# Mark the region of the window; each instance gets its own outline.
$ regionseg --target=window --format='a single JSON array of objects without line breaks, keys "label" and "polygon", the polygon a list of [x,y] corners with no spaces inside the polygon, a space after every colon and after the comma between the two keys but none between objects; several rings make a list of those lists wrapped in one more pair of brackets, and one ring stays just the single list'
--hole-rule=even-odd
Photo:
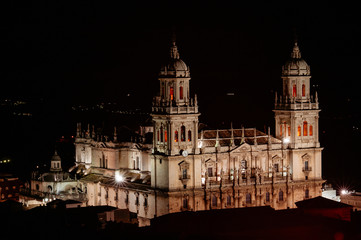
[{"label": "window", "polygon": [[227,206],[231,206],[232,204],[231,196],[229,195],[227,195]]},{"label": "window", "polygon": [[304,121],[303,124],[303,135],[306,136],[308,135],[308,125],[307,121]]},{"label": "window", "polygon": [[248,193],[246,195],[246,203],[249,204],[251,203],[251,195],[252,194]]},{"label": "window", "polygon": [[306,171],[309,169],[309,162],[307,161],[304,162],[304,167]]},{"label": "window", "polygon": [[176,142],[178,142],[178,131],[177,130],[175,131],[174,140]]},{"label": "window", "polygon": [[187,209],[188,207],[188,199],[187,198],[183,198],[183,208]]},{"label": "window", "polygon": [[146,197],[144,197],[144,201],[143,205],[144,207],[148,207],[148,198]]},{"label": "window", "polygon": [[139,196],[136,196],[135,203],[136,206],[139,206]]},{"label": "window", "polygon": [[157,133],[157,140],[159,143],[160,139],[160,130],[158,130]]},{"label": "window", "polygon": [[213,207],[217,207],[217,198],[214,194],[212,197],[212,205]]},{"label": "window", "polygon": [[192,133],[190,129],[188,132],[188,140],[189,142],[192,141]]},{"label": "window", "polygon": [[306,189],[305,192],[305,198],[308,199],[309,197],[309,189]]},{"label": "window", "polygon": [[275,165],[274,163],[274,168],[275,172],[279,172],[279,165],[277,162]]},{"label": "window", "polygon": [[281,122],[280,127],[280,135],[282,138],[283,134],[283,130],[282,132],[283,128],[283,124]]},{"label": "window", "polygon": [[295,84],[294,83],[293,88],[292,96],[295,97],[297,96],[297,88]]},{"label": "window", "polygon": [[305,84],[303,84],[302,87],[302,95],[304,98],[306,90],[305,88]]},{"label": "window", "polygon": [[164,141],[167,142],[167,130],[165,130],[164,133]]},{"label": "window", "polygon": [[187,169],[183,169],[182,172],[182,178],[184,179],[188,179],[187,174]]},{"label": "window", "polygon": [[309,136],[313,136],[313,127],[311,124],[309,127]]},{"label": "window", "polygon": [[138,155],[136,158],[136,160],[135,165],[136,163],[135,167],[136,169],[140,169],[140,159]]},{"label": "window", "polygon": [[173,87],[170,87],[170,97],[173,102],[174,99],[174,91]]},{"label": "window", "polygon": [[301,126],[298,126],[297,136],[301,136]]},{"label": "window", "polygon": [[266,197],[265,201],[266,199],[266,202],[270,202],[270,193],[268,192],[267,191],[265,197]]},{"label": "window", "polygon": [[183,99],[183,86],[180,86],[179,91],[180,95],[180,99]]},{"label": "window", "polygon": [[163,142],[163,126],[161,126],[160,131],[160,142]]},{"label": "window", "polygon": [[246,170],[247,168],[247,161],[246,160],[242,160],[241,163],[241,168],[242,172]]},{"label": "window", "polygon": [[166,97],[165,96],[165,87],[163,83],[162,88],[162,98]]},{"label": "window", "polygon": [[291,136],[291,128],[292,127],[288,126],[288,136]]},{"label": "window", "polygon": [[181,127],[181,141],[185,141],[185,127],[183,124]]},{"label": "window", "polygon": [[214,168],[210,167],[208,169],[208,177],[213,177],[213,169]]},{"label": "window", "polygon": [[283,197],[283,192],[284,191],[280,190],[279,195],[279,201],[283,201],[284,200]]},{"label": "window", "polygon": [[287,126],[286,122],[283,122],[284,128],[284,135],[286,138],[287,135],[287,131],[286,133]]}]

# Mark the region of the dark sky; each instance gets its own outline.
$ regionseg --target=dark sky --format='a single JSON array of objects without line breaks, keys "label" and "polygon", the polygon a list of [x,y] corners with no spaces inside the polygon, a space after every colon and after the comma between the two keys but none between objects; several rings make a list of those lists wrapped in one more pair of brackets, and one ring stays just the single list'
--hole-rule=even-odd
[{"label": "dark sky", "polygon": [[[120,1],[116,4],[103,1],[28,1],[24,3],[9,0],[0,7],[0,56],[2,60],[0,75],[0,98],[15,97],[41,98],[45,105],[43,114],[47,116],[47,128],[51,128],[53,119],[55,128],[63,129],[61,125],[71,121],[65,113],[75,104],[105,101],[115,101],[125,105],[132,104],[145,109],[151,107],[151,100],[158,90],[157,74],[162,63],[167,59],[172,29],[175,28],[180,56],[191,68],[191,91],[198,94],[202,121],[214,126],[229,126],[231,121],[236,126],[257,127],[263,130],[264,125],[273,127],[273,112],[274,92],[281,89],[281,67],[289,57],[296,34],[303,57],[311,67],[311,83],[319,86],[312,90],[318,90],[322,110],[320,119],[321,131],[321,141],[325,138],[325,149],[337,148],[336,142],[347,139],[355,142],[360,141],[360,134],[356,135],[352,128],[361,127],[359,106],[361,102],[357,85],[360,81],[360,28],[357,6],[333,1],[320,1],[316,4],[306,1],[269,3],[269,1],[259,1],[246,4],[240,1]],[[329,169],[336,169],[340,160],[334,160]],[[324,150],[324,156],[334,156],[335,152]],[[226,92],[235,92],[235,97],[226,96]],[[351,155],[346,158],[359,159],[359,155]],[[38,126],[40,132],[48,131]],[[125,96],[130,93],[131,99]]]}]

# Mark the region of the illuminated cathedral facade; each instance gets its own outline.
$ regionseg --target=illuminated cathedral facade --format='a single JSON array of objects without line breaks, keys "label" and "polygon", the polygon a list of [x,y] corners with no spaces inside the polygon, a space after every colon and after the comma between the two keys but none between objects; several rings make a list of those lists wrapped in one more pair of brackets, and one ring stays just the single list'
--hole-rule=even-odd
[{"label": "illuminated cathedral facade", "polygon": [[310,92],[310,67],[302,58],[297,42],[294,45],[290,58],[282,68],[283,93],[275,96],[274,110],[275,122],[275,136],[271,136],[269,128],[267,134],[254,128],[206,130],[199,130],[199,116],[197,96],[190,96],[190,69],[180,58],[176,42],[171,42],[169,61],[161,69],[158,77],[160,95],[154,97],[151,112],[153,126],[140,126],[138,134],[142,140],[146,134],[152,134],[152,141],[120,141],[116,128],[112,137],[99,138],[89,126],[85,129],[78,125],[76,141],[76,167],[85,174],[81,181],[85,186],[87,197],[87,205],[109,205],[137,213],[140,225],[148,225],[151,218],[175,212],[258,206],[270,206],[276,209],[295,208],[295,202],[321,195],[322,179],[321,149],[319,141],[319,106],[317,93],[313,96]]}]

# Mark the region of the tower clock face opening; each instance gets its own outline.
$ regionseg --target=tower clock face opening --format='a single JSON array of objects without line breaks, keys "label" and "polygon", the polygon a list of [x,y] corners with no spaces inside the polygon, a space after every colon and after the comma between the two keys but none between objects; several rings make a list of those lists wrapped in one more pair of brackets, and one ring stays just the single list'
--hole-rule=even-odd
[{"label": "tower clock face opening", "polygon": [[181,150],[180,152],[182,156],[187,157],[188,156],[188,152],[185,150]]}]

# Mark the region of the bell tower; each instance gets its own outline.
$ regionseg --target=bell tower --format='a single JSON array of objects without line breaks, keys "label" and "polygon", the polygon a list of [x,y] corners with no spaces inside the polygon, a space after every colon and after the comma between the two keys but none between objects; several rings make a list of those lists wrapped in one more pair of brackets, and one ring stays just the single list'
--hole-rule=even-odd
[{"label": "bell tower", "polygon": [[310,72],[310,68],[306,61],[301,58],[301,53],[297,42],[295,42],[291,53],[291,57],[282,68],[283,94],[278,96],[276,92],[275,101],[275,123],[276,137],[281,139],[291,147],[295,148],[316,147],[320,146],[318,133],[319,131],[319,107],[317,91],[313,97],[310,92],[310,81],[311,77]]},{"label": "bell tower", "polygon": [[[168,63],[162,66],[158,77],[160,90],[159,96],[154,96],[151,115],[152,117],[154,130],[153,135],[152,168],[151,184],[153,188],[169,191],[177,189],[187,189],[187,187],[201,187],[199,170],[194,169],[200,169],[200,162],[196,162],[195,155],[199,154],[198,141],[198,118],[200,114],[198,110],[197,96],[190,97],[190,69],[180,57],[176,43],[175,38],[173,37],[170,48]],[[194,166],[199,163],[199,168]],[[196,179],[195,175],[199,175]]]},{"label": "bell tower", "polygon": [[198,109],[197,96],[191,99],[189,86],[190,76],[190,68],[180,59],[178,50],[174,37],[170,49],[170,56],[167,64],[162,66],[158,77],[160,88],[160,95],[153,98],[152,115],[154,126],[153,151],[170,155],[179,155],[183,151],[190,153],[198,153],[197,141],[198,139],[198,115],[199,117]]},{"label": "bell tower", "polygon": [[303,180],[307,183],[309,179],[318,180],[322,179],[322,160],[321,155],[322,149],[319,142],[319,111],[320,113],[317,91],[313,96],[310,91],[310,68],[306,61],[301,58],[301,53],[297,42],[295,42],[291,53],[291,57],[282,68],[283,94],[279,96],[275,95],[275,106],[274,110],[275,116],[275,136],[283,141],[283,146],[286,150],[290,163],[290,173],[293,179],[298,181]]}]

